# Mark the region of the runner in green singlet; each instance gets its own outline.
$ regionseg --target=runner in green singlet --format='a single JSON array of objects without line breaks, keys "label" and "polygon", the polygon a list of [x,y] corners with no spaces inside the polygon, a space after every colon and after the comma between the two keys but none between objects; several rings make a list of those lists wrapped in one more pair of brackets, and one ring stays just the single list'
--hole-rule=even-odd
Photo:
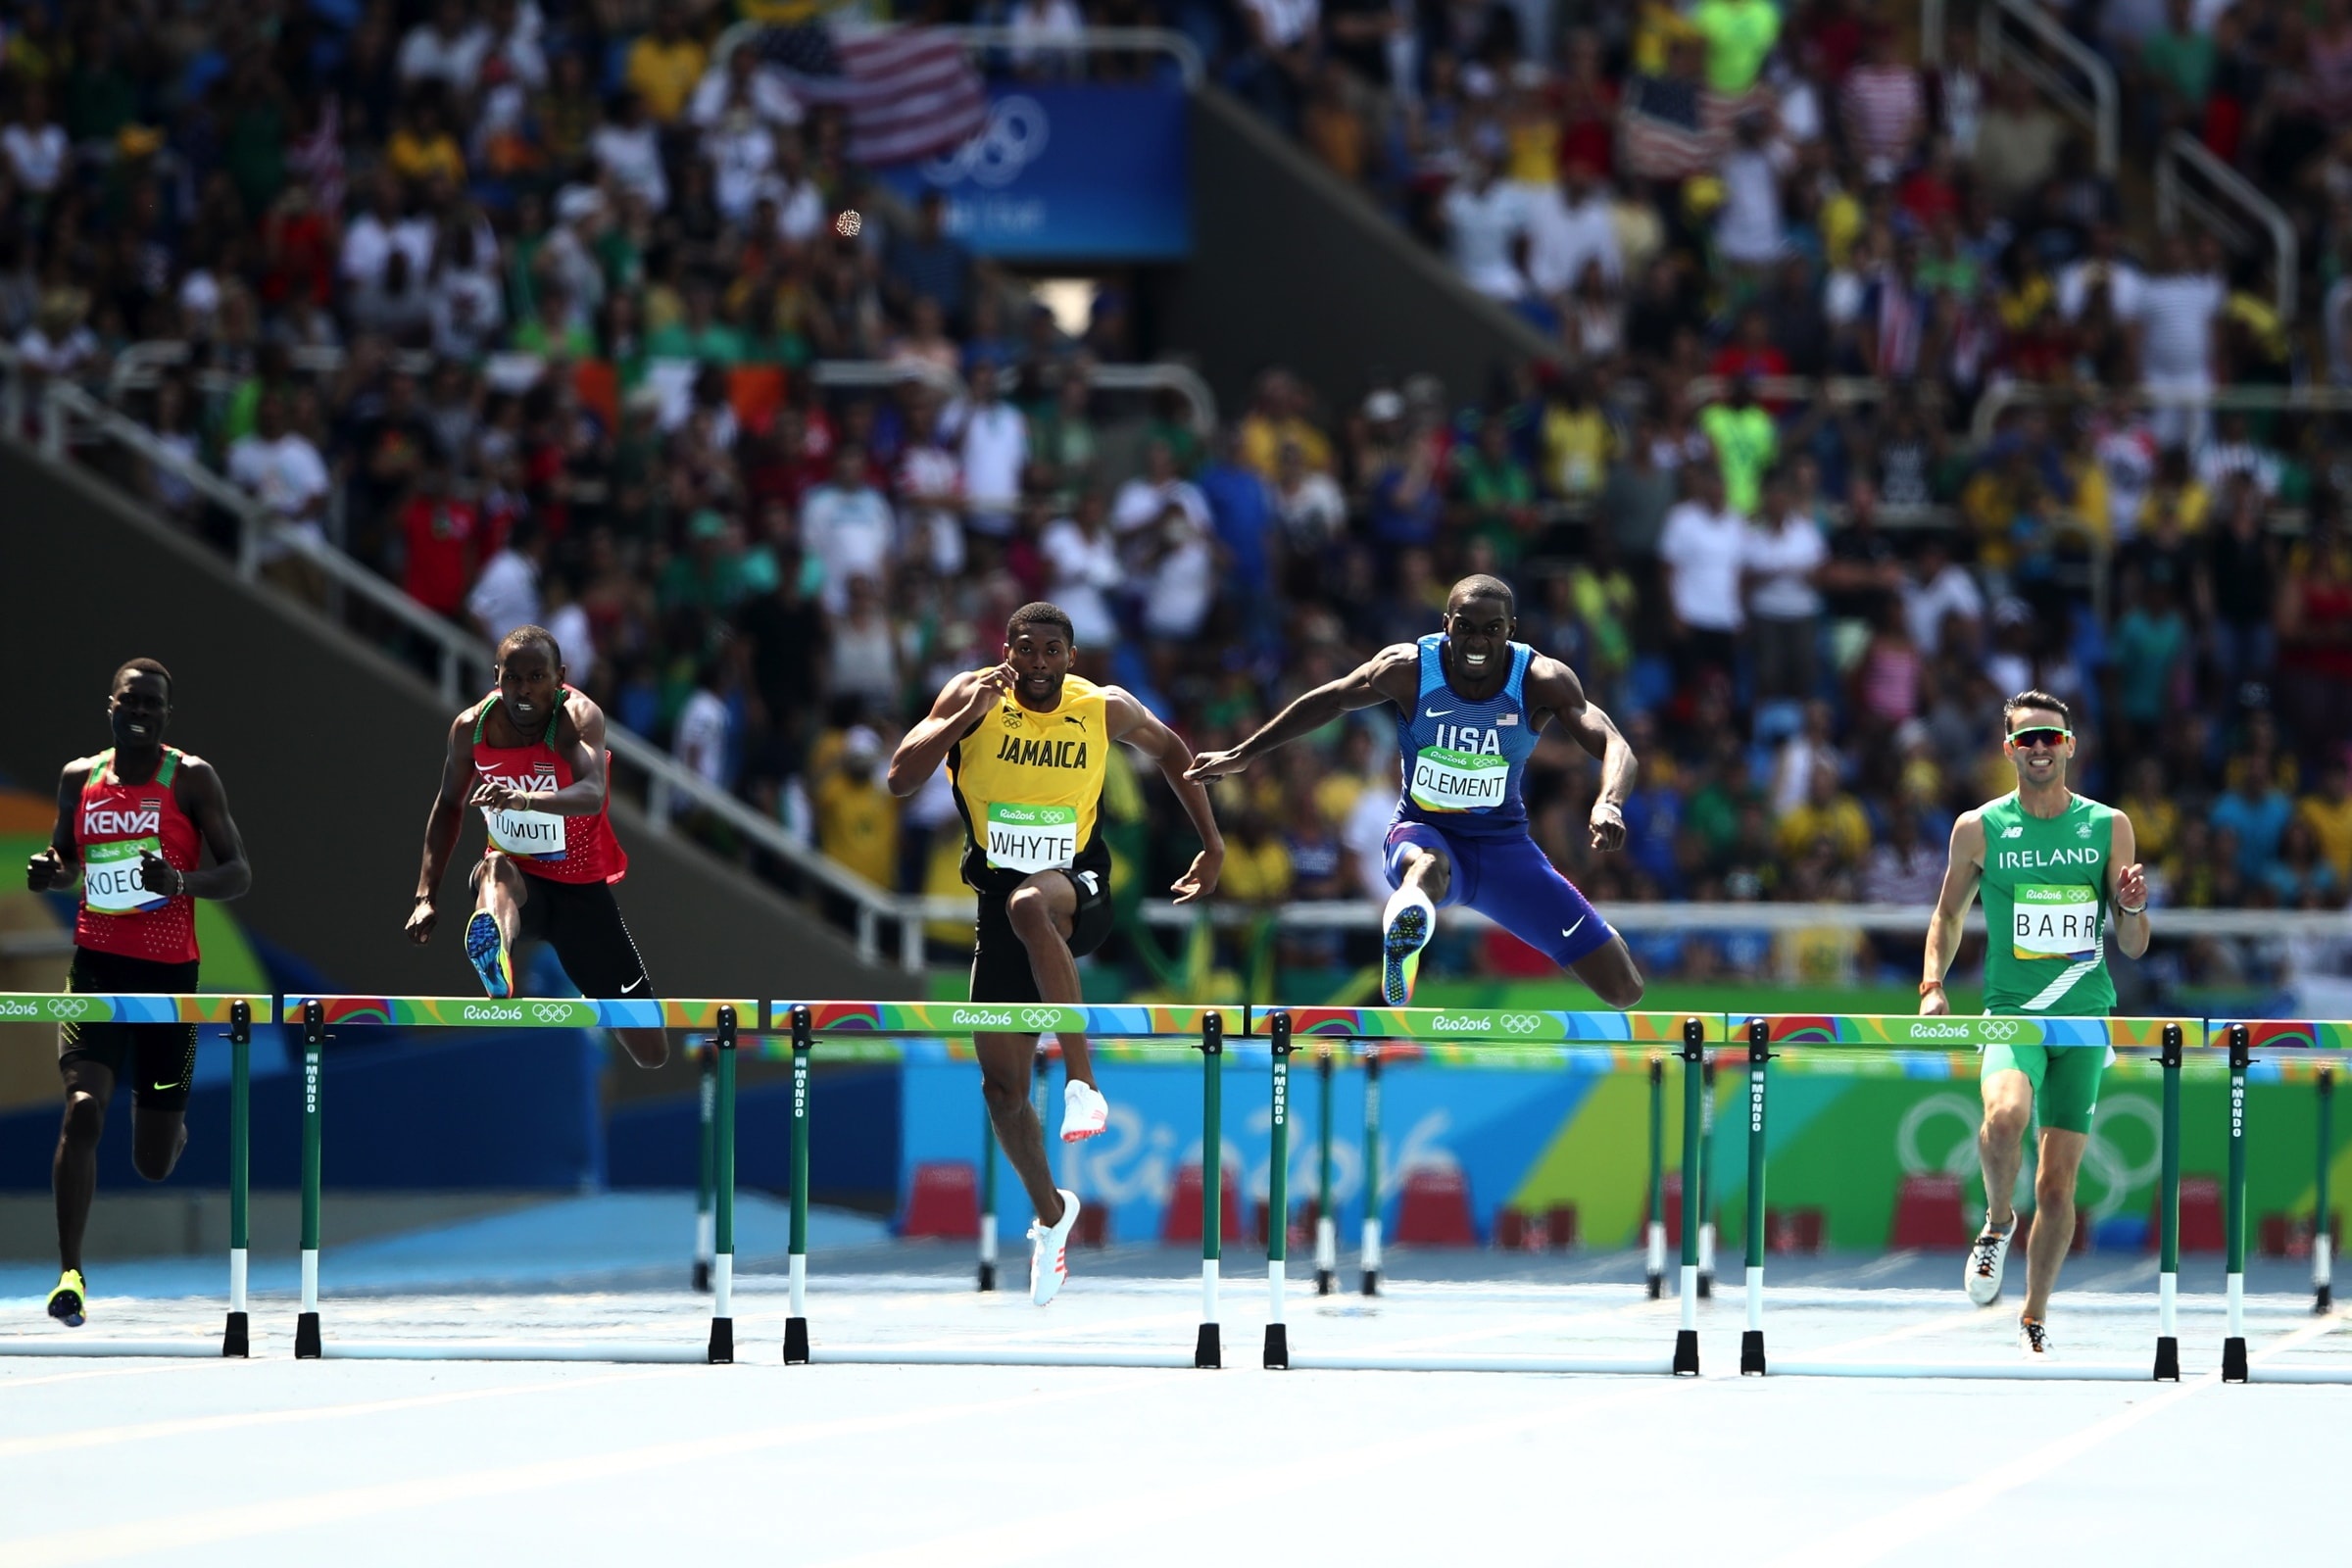
[{"label": "runner in green singlet", "polygon": [[[2018,771],[2018,791],[1962,814],[1953,829],[1945,877],[1926,942],[1921,1013],[1948,1014],[1943,978],[1957,951],[1967,909],[1982,889],[1986,917],[1985,999],[1987,1015],[2109,1016],[2116,995],[2104,961],[2109,921],[2120,950],[2136,958],[2148,948],[2147,886],[2128,815],[2069,790],[2066,774],[2075,747],[2068,705],[2045,693],[2027,690],[2004,705],[2005,749]],[[2027,1125],[2038,1102],[2041,1128],[2020,1346],[2034,1356],[2049,1354],[2046,1305],[2074,1234],[2076,1182],[2109,1051],[2012,1045],[1986,1046],[1981,1071],[1984,1117],[1979,1141],[1986,1194],[1986,1218],[1968,1259],[1965,1282],[1971,1299],[1985,1306],[1997,1298],[2016,1218],[2012,1201]]]}]

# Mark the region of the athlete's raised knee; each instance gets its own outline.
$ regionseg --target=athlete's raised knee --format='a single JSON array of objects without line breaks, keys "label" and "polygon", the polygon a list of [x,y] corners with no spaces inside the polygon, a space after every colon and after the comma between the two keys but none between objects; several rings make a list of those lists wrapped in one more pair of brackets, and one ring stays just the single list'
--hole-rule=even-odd
[{"label": "athlete's raised knee", "polygon": [[132,1162],[134,1169],[141,1178],[150,1182],[162,1182],[172,1174],[186,1145],[186,1131],[183,1124],[174,1128],[173,1136],[168,1144],[134,1143]]},{"label": "athlete's raised knee", "polygon": [[1006,916],[1011,927],[1027,946],[1051,939],[1062,939],[1064,935],[1046,893],[1036,886],[1024,885],[1013,890],[1006,900]]},{"label": "athlete's raised knee", "polygon": [[77,1147],[94,1146],[99,1140],[104,1127],[105,1104],[94,1095],[85,1090],[74,1090],[67,1095],[61,1133],[68,1144]]},{"label": "athlete's raised knee", "polygon": [[2022,1106],[2005,1102],[1997,1102],[1986,1106],[1983,1127],[1983,1137],[1998,1145],[2015,1145],[2023,1139],[2030,1116],[2030,1103]]},{"label": "athlete's raised knee", "polygon": [[659,1068],[666,1062],[668,1052],[665,1032],[658,1029],[625,1029],[616,1031],[623,1048],[636,1065],[649,1069]]}]

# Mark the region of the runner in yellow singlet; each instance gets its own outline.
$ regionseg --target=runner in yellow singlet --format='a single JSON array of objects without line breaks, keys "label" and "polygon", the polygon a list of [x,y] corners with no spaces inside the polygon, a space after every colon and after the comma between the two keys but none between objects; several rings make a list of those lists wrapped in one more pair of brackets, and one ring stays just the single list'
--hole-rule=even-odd
[{"label": "runner in yellow singlet", "polygon": [[[1225,853],[1205,789],[1183,776],[1194,760],[1188,745],[1124,690],[1073,676],[1074,637],[1069,617],[1051,603],[1033,603],[1014,612],[1007,624],[1003,664],[955,676],[901,744],[889,766],[888,787],[901,798],[913,794],[945,760],[966,834],[962,877],[980,896],[969,998],[980,1004],[1030,1004],[1082,1003],[1076,959],[1100,947],[1110,928],[1110,857],[1101,833],[1100,805],[1110,742],[1123,742],[1156,763],[1183,805],[1203,846],[1173,889],[1180,905],[1207,896],[1216,885]],[[1000,1143],[1024,1183],[1039,1218],[1030,1231],[1032,1298],[1040,1306],[1051,1300],[1066,1275],[1066,1243],[1081,1207],[1076,1194],[1055,1188],[1029,1088],[1037,1032],[1014,1029],[974,1034],[987,1106]],[[1095,1082],[1085,1034],[1058,1032],[1065,1070],[1064,1142],[1078,1142],[1102,1132],[1109,1111]]]}]

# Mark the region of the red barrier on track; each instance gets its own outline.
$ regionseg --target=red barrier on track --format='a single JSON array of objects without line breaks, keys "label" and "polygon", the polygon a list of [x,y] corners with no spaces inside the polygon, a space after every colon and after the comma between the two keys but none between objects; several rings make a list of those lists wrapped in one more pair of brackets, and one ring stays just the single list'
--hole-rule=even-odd
[{"label": "red barrier on track", "polygon": [[[1160,1233],[1161,1243],[1170,1245],[1199,1244],[1201,1240],[1200,1215],[1203,1183],[1200,1165],[1187,1164],[1178,1170],[1163,1216]],[[1227,1168],[1220,1185],[1220,1239],[1236,1243],[1243,1239],[1242,1213],[1238,1192],[1241,1180],[1238,1169]]]},{"label": "red barrier on track", "polygon": [[1457,1167],[1422,1166],[1405,1174],[1395,1240],[1400,1245],[1476,1247],[1477,1239],[1466,1179]]},{"label": "red barrier on track", "polygon": [[1889,1244],[1893,1250],[1940,1250],[1966,1248],[1972,1237],[1963,1212],[1963,1185],[1960,1177],[1937,1174],[1904,1175],[1899,1189]]},{"label": "red barrier on track", "polygon": [[974,1241],[979,1235],[978,1175],[973,1165],[964,1161],[926,1161],[916,1164],[900,1231],[902,1237]]}]

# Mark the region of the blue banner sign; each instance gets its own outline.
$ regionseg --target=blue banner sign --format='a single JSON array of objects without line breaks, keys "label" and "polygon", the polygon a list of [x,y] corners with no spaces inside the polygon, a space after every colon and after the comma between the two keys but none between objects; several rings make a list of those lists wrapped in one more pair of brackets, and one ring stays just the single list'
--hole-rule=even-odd
[{"label": "blue banner sign", "polygon": [[988,120],[970,140],[939,158],[885,170],[880,177],[909,200],[932,188],[946,193],[951,234],[979,256],[1039,261],[1173,261],[1189,256],[1192,245],[1187,100],[1176,85],[1099,86],[992,83]]}]

